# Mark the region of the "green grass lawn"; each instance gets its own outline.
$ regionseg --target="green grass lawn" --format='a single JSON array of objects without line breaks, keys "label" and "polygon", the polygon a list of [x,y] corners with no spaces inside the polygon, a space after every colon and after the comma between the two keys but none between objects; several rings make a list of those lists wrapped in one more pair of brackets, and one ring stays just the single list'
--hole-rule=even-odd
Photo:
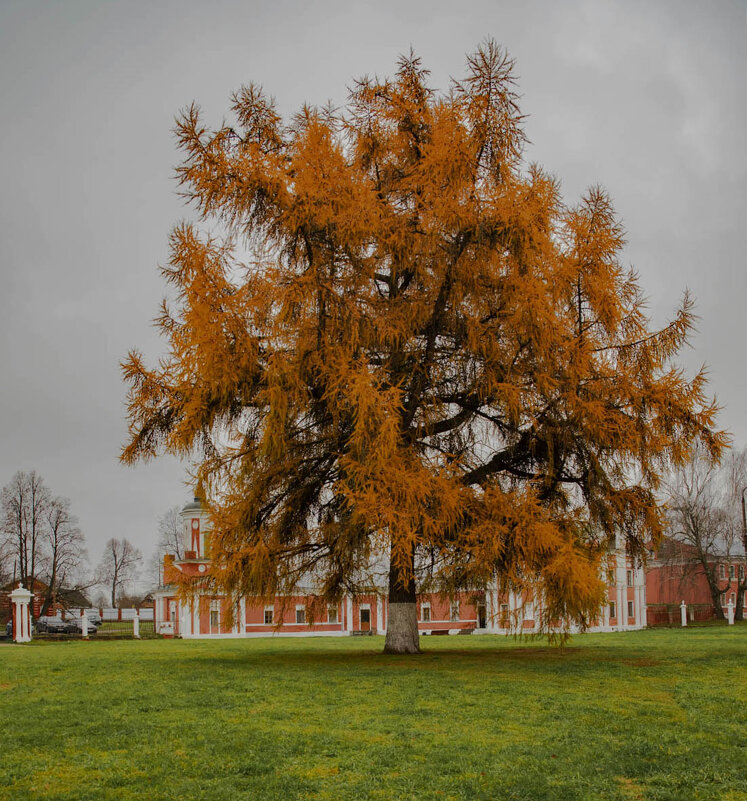
[{"label": "green grass lawn", "polygon": [[68,799],[72,801],[118,799],[283,799],[629,799],[747,799],[746,625],[576,636],[563,651],[539,641],[523,642],[492,636],[422,638],[423,655],[407,658],[382,656],[380,638],[50,642],[0,646],[0,799]]}]

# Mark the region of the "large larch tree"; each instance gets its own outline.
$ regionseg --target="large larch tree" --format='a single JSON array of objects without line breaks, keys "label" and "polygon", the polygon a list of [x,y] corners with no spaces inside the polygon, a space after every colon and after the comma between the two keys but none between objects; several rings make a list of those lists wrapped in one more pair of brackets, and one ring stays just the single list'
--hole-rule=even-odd
[{"label": "large larch tree", "polygon": [[467,77],[440,94],[432,89],[418,57],[402,57],[393,80],[363,78],[352,87],[346,109],[304,107],[287,125],[262,89],[252,84],[233,95],[234,124],[210,130],[193,104],[177,119],[176,136],[185,158],[177,170],[182,189],[209,233],[186,221],[172,230],[170,262],[161,269],[174,294],[157,319],[169,353],[153,370],[133,351],[123,366],[129,389],[130,438],[121,455],[127,464],[165,452],[192,457],[206,490],[214,528],[209,584],[232,597],[270,597],[311,581],[328,602],[368,585],[372,565],[389,572],[387,652],[417,652],[416,590],[419,586],[446,593],[489,586],[537,593],[548,629],[594,618],[603,596],[600,562],[617,532],[634,558],[661,533],[663,516],[655,494],[665,466],[682,462],[696,440],[717,457],[726,437],[714,427],[716,404],[706,397],[703,372],[689,379],[672,362],[692,327],[692,308],[687,294],[669,326],[651,331],[637,277],[619,263],[624,233],[605,192],[595,187],[573,207],[564,205],[556,178],[523,160],[525,140],[509,56],[490,40],[467,58]]}]

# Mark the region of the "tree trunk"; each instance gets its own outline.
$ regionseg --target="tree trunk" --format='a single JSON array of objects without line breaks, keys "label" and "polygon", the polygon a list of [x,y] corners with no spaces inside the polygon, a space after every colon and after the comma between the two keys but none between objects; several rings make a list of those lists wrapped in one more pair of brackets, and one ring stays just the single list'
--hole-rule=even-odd
[{"label": "tree trunk", "polygon": [[709,587],[715,612],[716,619],[721,620],[726,620],[726,616],[724,613],[722,605],[720,601],[720,596],[722,593],[716,584],[709,583]]},{"label": "tree trunk", "polygon": [[735,610],[735,621],[742,621],[744,618],[744,612],[743,603],[745,592],[747,589],[747,581],[742,582],[737,579],[736,605]]},{"label": "tree trunk", "polygon": [[396,567],[392,561],[390,562],[388,604],[388,619],[384,653],[395,654],[420,654],[414,569],[414,548],[410,556],[410,565],[403,570]]}]

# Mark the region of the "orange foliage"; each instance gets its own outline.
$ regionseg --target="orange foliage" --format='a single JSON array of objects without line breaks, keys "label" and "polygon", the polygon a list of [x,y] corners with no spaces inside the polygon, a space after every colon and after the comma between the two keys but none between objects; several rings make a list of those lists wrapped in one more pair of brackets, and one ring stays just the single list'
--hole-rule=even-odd
[{"label": "orange foliage", "polygon": [[209,131],[194,104],[179,117],[175,132],[185,160],[177,170],[184,194],[215,233],[208,236],[189,223],[175,227],[165,277],[176,293],[173,311],[164,303],[158,323],[169,345],[169,355],[153,370],[132,352],[123,369],[129,392],[130,439],[121,456],[127,464],[159,453],[196,454],[197,473],[207,487],[214,526],[212,584],[231,595],[274,596],[312,578],[329,601],[366,582],[367,566],[390,555],[404,587],[417,570],[419,581],[442,591],[483,587],[496,576],[505,588],[540,592],[548,619],[584,621],[595,614],[602,595],[600,559],[617,531],[634,557],[661,534],[662,516],[654,494],[666,465],[681,463],[695,440],[717,457],[726,436],[714,428],[716,404],[706,398],[703,372],[688,380],[672,362],[692,327],[692,306],[687,294],[672,324],[651,332],[636,276],[619,264],[624,232],[604,191],[594,187],[575,207],[565,206],[555,177],[521,160],[525,140],[509,57],[489,41],[468,59],[468,77],[440,95],[429,88],[419,58],[402,58],[393,80],[358,80],[343,112],[306,107],[286,126],[263,90],[251,85],[232,97],[236,124]]}]

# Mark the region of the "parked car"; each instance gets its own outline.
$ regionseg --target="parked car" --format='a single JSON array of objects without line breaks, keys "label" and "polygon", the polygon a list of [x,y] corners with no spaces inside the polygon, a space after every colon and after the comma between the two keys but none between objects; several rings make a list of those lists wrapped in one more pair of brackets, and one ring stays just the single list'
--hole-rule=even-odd
[{"label": "parked car", "polygon": [[85,612],[87,619],[88,617],[89,624],[92,624],[98,628],[98,627],[102,625],[102,617],[97,609],[86,609]]},{"label": "parked car", "polygon": [[[13,625],[12,620],[9,620],[6,625],[5,632],[5,636],[9,638],[12,637],[12,633]],[[37,629],[33,622],[32,624],[31,631],[32,637],[36,633]]]},{"label": "parked car", "polygon": [[56,616],[40,616],[36,622],[38,632],[57,633],[64,633],[65,631],[67,622]]},{"label": "parked car", "polygon": [[[82,622],[80,617],[74,617],[65,621],[65,633],[82,634]],[[89,622],[87,629],[87,634],[91,635],[97,633],[97,627]]]},{"label": "parked car", "polygon": [[66,613],[66,619],[80,619],[81,613],[83,611],[88,619],[89,626],[100,626],[102,623],[102,619],[97,608],[69,608]]}]

